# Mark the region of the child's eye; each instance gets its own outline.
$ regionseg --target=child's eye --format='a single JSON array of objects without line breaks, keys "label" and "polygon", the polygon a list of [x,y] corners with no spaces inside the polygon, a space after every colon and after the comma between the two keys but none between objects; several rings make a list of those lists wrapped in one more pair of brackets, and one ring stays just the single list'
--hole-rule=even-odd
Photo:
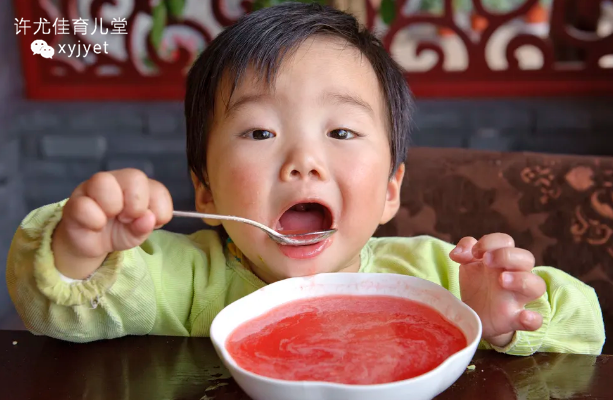
[{"label": "child's eye", "polygon": [[267,130],[257,129],[246,133],[245,137],[251,138],[255,140],[264,140],[272,138],[273,138],[277,135]]},{"label": "child's eye", "polygon": [[328,136],[335,139],[342,140],[346,140],[351,139],[357,136],[356,134],[348,130],[344,129],[336,129],[329,132]]}]

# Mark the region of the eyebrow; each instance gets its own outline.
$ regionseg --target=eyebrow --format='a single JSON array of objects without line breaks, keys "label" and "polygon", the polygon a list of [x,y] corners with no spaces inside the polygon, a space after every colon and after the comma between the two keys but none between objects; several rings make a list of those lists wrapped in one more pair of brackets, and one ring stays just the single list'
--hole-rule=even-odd
[{"label": "eyebrow", "polygon": [[252,94],[248,95],[244,95],[239,97],[234,101],[230,102],[226,107],[226,115],[230,115],[237,112],[241,108],[250,103],[260,102],[264,100],[269,98],[269,95],[265,94]]},{"label": "eyebrow", "polygon": [[[370,105],[358,96],[347,94],[332,92],[326,92],[321,97],[321,101],[324,103],[331,102],[337,104],[345,104],[357,107],[367,112],[370,116],[374,117],[374,111]],[[253,94],[240,96],[236,100],[229,103],[226,107],[226,115],[230,115],[237,112],[241,108],[250,103],[260,102],[269,98],[269,94]]]},{"label": "eyebrow", "polygon": [[370,116],[374,117],[374,111],[370,104],[359,97],[354,95],[350,94],[331,92],[325,92],[322,97],[322,103],[330,102],[341,105],[344,104],[358,107],[367,112]]}]

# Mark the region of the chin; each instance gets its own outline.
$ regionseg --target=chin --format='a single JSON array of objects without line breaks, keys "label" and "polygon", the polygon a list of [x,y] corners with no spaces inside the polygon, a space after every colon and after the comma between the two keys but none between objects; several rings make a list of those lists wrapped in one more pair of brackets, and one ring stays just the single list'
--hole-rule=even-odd
[{"label": "chin", "polygon": [[311,276],[322,273],[330,272],[334,272],[325,267],[325,265],[333,265],[322,260],[290,260],[286,259],[281,263],[277,265],[281,266],[273,273],[282,279]]}]

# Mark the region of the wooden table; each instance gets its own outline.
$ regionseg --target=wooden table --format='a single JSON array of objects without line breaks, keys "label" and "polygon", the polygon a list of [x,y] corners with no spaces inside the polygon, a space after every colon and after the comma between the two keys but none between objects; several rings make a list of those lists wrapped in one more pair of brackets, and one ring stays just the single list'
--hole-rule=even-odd
[{"label": "wooden table", "polygon": [[[220,362],[208,338],[144,337],[132,337],[86,344],[73,344],[36,336],[24,331],[0,331],[0,399],[20,400],[29,399],[97,399],[112,400],[135,399],[230,400],[249,399],[234,382]],[[613,399],[613,356],[594,356],[551,354],[541,354],[531,357],[513,357],[486,351],[478,351],[473,360],[474,370],[469,370],[451,387],[436,399],[504,400],[509,399]]]}]

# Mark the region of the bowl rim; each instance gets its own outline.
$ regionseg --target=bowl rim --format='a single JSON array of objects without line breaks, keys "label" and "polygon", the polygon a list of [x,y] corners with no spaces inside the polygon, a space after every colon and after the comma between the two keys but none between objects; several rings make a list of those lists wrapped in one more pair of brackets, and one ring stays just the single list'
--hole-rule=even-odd
[{"label": "bowl rim", "polygon": [[[436,290],[441,289],[445,292],[444,296],[451,296],[460,308],[464,308],[477,324],[477,332],[474,339],[463,348],[447,358],[435,368],[423,374],[410,378],[398,381],[376,384],[351,384],[323,381],[298,381],[273,378],[257,374],[241,367],[233,358],[227,349],[225,344],[230,334],[226,336],[222,343],[215,334],[219,321],[218,317],[223,313],[231,312],[233,308],[239,307],[242,303],[247,302],[252,294],[284,284],[288,281],[311,279],[317,276],[328,276],[333,274],[336,278],[339,274],[353,276],[357,273],[337,272],[335,273],[323,273],[311,276],[289,278],[269,284],[235,301],[222,309],[213,319],[210,330],[210,338],[214,346],[221,354],[222,362],[229,363],[231,367],[243,374],[262,382],[285,386],[317,387],[356,390],[373,390],[390,389],[426,380],[445,369],[457,359],[462,357],[466,353],[475,352],[481,339],[482,331],[482,322],[475,311],[442,286],[428,280],[408,275],[393,273],[359,273],[360,276],[368,276],[391,275],[397,276],[408,281],[420,281],[423,285]],[[299,299],[281,302],[273,307],[276,308]],[[233,328],[231,333],[242,324],[256,317],[251,317]],[[377,296],[377,294],[350,294],[352,295]],[[267,308],[263,313],[269,312],[273,308]],[[325,297],[323,296],[308,296],[303,298],[316,297]],[[400,296],[386,295],[392,297],[406,298]],[[457,324],[451,322],[458,328]],[[465,332],[461,329],[466,337]]]}]

